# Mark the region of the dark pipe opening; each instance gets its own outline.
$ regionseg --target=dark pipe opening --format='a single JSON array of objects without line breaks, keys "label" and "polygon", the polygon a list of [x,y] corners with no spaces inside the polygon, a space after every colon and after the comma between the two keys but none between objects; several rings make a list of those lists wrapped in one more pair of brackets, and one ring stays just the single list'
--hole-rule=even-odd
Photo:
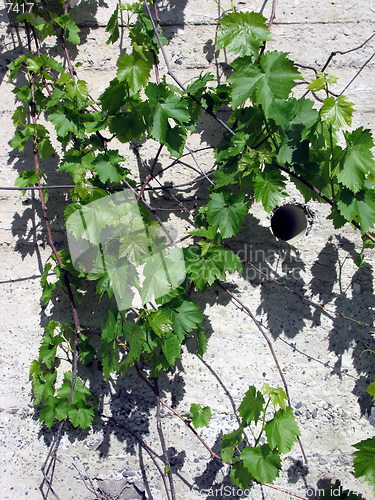
[{"label": "dark pipe opening", "polygon": [[292,242],[300,240],[305,235],[308,225],[306,215],[304,211],[301,207],[294,205],[286,205],[276,209],[271,218],[271,228],[274,235],[281,240],[288,242]]}]

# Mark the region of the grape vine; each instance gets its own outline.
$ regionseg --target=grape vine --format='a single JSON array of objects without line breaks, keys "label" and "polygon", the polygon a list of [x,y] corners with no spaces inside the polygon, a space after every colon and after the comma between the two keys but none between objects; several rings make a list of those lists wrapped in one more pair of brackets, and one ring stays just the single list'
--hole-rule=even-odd
[{"label": "grape vine", "polygon": [[[123,377],[133,368],[156,395],[158,402],[182,420],[216,460],[229,464],[232,483],[246,489],[252,481],[270,486],[280,474],[282,458],[298,441],[304,456],[300,432],[291,404],[287,383],[266,332],[254,315],[224,284],[229,274],[242,270],[242,261],[230,248],[231,240],[243,226],[253,202],[260,202],[269,214],[288,196],[291,186],[299,191],[305,201],[314,200],[331,206],[328,218],[336,230],[349,223],[361,233],[364,249],[374,247],[375,201],[375,164],[372,150],[375,145],[370,130],[361,127],[351,130],[354,107],[348,98],[331,90],[337,78],[323,71],[307,82],[299,67],[283,52],[266,49],[272,37],[269,25],[261,13],[232,10],[220,17],[215,49],[229,52],[230,73],[225,82],[218,85],[211,73],[203,73],[185,87],[171,69],[164,47],[168,42],[158,24],[158,18],[148,1],[117,5],[107,24],[108,46],[115,44],[126,31],[131,49],[118,58],[117,73],[97,100],[93,99],[87,82],[79,78],[79,62],[75,65],[70,54],[71,45],[80,46],[80,29],[70,12],[70,1],[38,2],[20,11],[16,21],[25,26],[29,50],[9,64],[9,82],[24,81],[12,89],[19,103],[13,114],[15,133],[10,145],[22,153],[28,144],[32,144],[34,167],[20,173],[14,186],[38,191],[51,255],[41,276],[42,300],[46,307],[60,295],[68,298],[72,320],[64,323],[51,319],[44,330],[38,356],[30,368],[34,398],[42,423],[58,433],[49,457],[54,460],[64,425],[88,429],[97,415],[97,398],[78,377],[78,367],[99,359],[107,383],[113,374]],[[189,235],[191,243],[183,248],[186,278],[167,293],[160,294],[162,276],[155,272],[155,259],[143,269],[147,288],[143,306],[120,311],[116,299],[117,286],[111,273],[78,269],[69,251],[55,244],[47,201],[50,189],[67,189],[70,197],[64,212],[72,233],[92,246],[101,246],[102,231],[115,231],[119,220],[101,212],[102,225],[98,230],[97,219],[82,232],[72,218],[98,201],[127,189],[134,193],[135,201],[148,235],[159,229],[171,239],[158,214],[160,210],[148,202],[146,194],[158,180],[154,170],[163,148],[175,159],[167,168],[171,168],[186,154],[191,156],[200,178],[207,183],[207,203],[197,208]],[[249,387],[238,410],[240,427],[222,436],[220,454],[216,454],[195,430],[208,425],[213,410],[194,402],[182,416],[160,398],[156,378],[173,369],[188,338],[195,337],[198,355],[203,357],[207,346],[202,311],[192,298],[192,291],[202,292],[214,286],[230,296],[250,317],[267,342],[281,378],[281,387]],[[186,142],[203,112],[216,121],[223,137],[214,151],[215,167],[205,173]],[[127,144],[141,162],[140,142],[156,141],[158,148],[145,180],[139,185],[120,150],[111,148],[111,141]],[[355,444],[354,470],[356,477],[364,477],[375,490],[375,449],[374,438]],[[85,326],[78,314],[94,284],[98,301],[109,302],[99,331]],[[151,242],[120,235],[120,257],[127,257],[127,274],[144,257]],[[55,137],[59,143],[60,159],[57,170],[64,179],[69,174],[72,184],[49,185],[42,165],[55,154]],[[168,463],[161,427],[159,433],[164,453],[164,471],[159,468],[168,498],[175,498],[172,469]],[[45,463],[44,480],[51,490],[51,462]],[[292,95],[297,83],[306,85],[306,92],[300,99]],[[70,368],[61,374],[62,355],[69,359]],[[231,112],[225,122],[217,115],[220,108]],[[54,47],[62,51],[64,63],[52,56]],[[175,196],[179,211],[189,211]],[[375,400],[374,381],[367,390]],[[356,263],[364,265],[362,251]]]}]

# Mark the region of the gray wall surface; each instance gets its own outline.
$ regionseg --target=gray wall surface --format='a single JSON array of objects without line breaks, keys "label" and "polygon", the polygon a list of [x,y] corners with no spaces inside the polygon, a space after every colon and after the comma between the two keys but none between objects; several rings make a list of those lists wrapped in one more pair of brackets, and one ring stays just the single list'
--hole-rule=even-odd
[{"label": "gray wall surface", "polygon": [[[373,273],[370,254],[364,267],[358,269],[353,262],[361,247],[361,236],[347,225],[337,232],[326,218],[328,208],[312,201],[313,224],[310,233],[294,247],[276,240],[271,233],[269,217],[258,203],[253,205],[245,226],[229,246],[264,271],[268,278],[260,279],[249,266],[242,275],[229,276],[230,289],[253,311],[268,330],[288,384],[309,462],[305,465],[298,445],[285,457],[282,474],[275,484],[305,497],[325,481],[339,479],[344,487],[372,498],[366,482],[354,478],[352,470],[352,444],[374,435],[375,411],[364,391],[374,377],[373,358],[362,350],[374,348],[373,330],[341,317],[333,311],[369,324],[373,317]],[[54,435],[39,423],[33,408],[28,372],[31,361],[38,356],[38,345],[50,310],[70,322],[68,305],[63,302],[41,309],[39,279],[43,265],[50,253],[36,195],[0,190],[0,331],[1,339],[0,372],[2,390],[0,395],[1,499],[41,498],[42,466]],[[156,399],[132,370],[127,378],[107,383],[93,373],[97,366],[80,371],[80,377],[91,382],[93,391],[100,395],[102,414],[116,417],[118,426],[97,421],[89,432],[65,431],[59,450],[53,487],[61,500],[94,499],[80,475],[91,478],[93,485],[112,496],[102,498],[166,498],[161,479],[152,461],[127,429],[131,429],[160,455],[161,451],[155,422]],[[249,385],[282,384],[266,343],[248,317],[223,293],[210,290],[193,298],[205,308],[208,349],[203,361],[196,357],[188,344],[175,372],[159,381],[165,399],[181,413],[186,413],[193,402],[212,407],[211,425],[199,433],[218,452],[220,432],[234,430],[236,423],[233,405],[238,406]],[[332,51],[346,51],[359,46],[374,33],[375,4],[358,0],[276,1],[276,17],[272,29],[274,39],[268,47],[288,52],[298,64],[321,68]],[[223,52],[215,60],[213,46],[219,8],[213,0],[164,0],[158,3],[162,27],[170,41],[166,50],[172,66],[181,81],[188,82],[205,70],[222,75],[226,67]],[[210,459],[209,454],[179,419],[163,409],[161,413],[166,439],[171,454],[178,500],[220,498],[224,495],[208,496],[207,488],[230,484],[226,476],[228,468]],[[71,11],[81,28],[84,41],[73,61],[83,63],[77,70],[80,78],[88,81],[93,98],[98,97],[116,73],[116,62],[124,47],[106,45],[105,26],[117,2],[83,0]],[[0,2],[0,186],[12,186],[20,170],[33,168],[30,149],[21,155],[8,145],[15,131],[11,119],[15,104],[12,85],[7,83],[6,65],[26,50],[25,30],[10,25],[5,6]],[[362,125],[375,131],[375,59],[371,60],[344,93],[356,108],[353,126]],[[334,57],[327,71],[340,77],[336,89],[340,92],[374,53],[375,38],[358,50]],[[211,119],[203,115],[197,132],[187,141],[190,148],[216,144],[222,132]],[[67,245],[61,224],[66,192],[55,191],[50,194],[49,209],[53,217],[52,226],[59,249]],[[247,498],[287,500],[290,494],[254,485]],[[202,185],[177,192],[192,212],[202,198]],[[193,178],[189,170],[179,166],[160,181],[186,182]],[[83,323],[95,323],[103,310],[94,303],[80,312]],[[182,234],[190,229],[189,222],[172,213],[168,223]],[[54,172],[57,156],[43,166],[52,182],[61,183],[61,175]],[[237,8],[260,11],[263,1],[236,1]],[[202,167],[208,170],[214,165],[211,153],[203,152],[198,155]],[[146,144],[142,149],[145,159],[152,159],[158,145]],[[130,151],[124,151],[135,174],[138,167]],[[287,284],[295,293],[270,281],[270,275]],[[175,205],[161,196],[153,202],[170,207]],[[325,311],[312,305],[307,299],[328,305]],[[264,15],[269,16],[272,1],[265,2]],[[300,196],[290,188],[291,199],[301,202]],[[222,8],[230,8],[229,0],[221,2]],[[165,153],[160,160],[166,164],[170,158]],[[232,492],[227,498],[238,498]]]}]

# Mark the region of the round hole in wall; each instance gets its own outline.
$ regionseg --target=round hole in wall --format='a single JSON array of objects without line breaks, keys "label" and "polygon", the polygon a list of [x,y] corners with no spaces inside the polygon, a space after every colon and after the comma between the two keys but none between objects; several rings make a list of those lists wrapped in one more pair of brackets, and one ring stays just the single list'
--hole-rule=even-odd
[{"label": "round hole in wall", "polygon": [[308,225],[307,218],[304,209],[297,205],[287,204],[276,209],[271,217],[271,228],[274,235],[281,240],[292,244],[302,239],[306,233]]}]

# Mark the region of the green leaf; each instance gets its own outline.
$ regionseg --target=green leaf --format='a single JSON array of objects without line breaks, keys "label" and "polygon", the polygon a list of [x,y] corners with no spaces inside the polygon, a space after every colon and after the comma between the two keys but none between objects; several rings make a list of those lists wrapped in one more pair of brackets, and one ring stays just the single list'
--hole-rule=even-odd
[{"label": "green leaf", "polygon": [[103,154],[102,159],[98,159],[93,165],[93,166],[99,177],[100,181],[104,184],[107,182],[118,182],[125,176],[118,164],[114,164],[104,158],[108,155]]},{"label": "green leaf", "polygon": [[354,452],[353,454],[355,458],[353,463],[354,467],[354,474],[356,478],[360,477],[364,477],[369,484],[372,488],[374,494],[375,496],[375,438],[370,438],[353,445],[358,451]]},{"label": "green leaf", "polygon": [[144,105],[148,103],[143,103],[136,106],[129,113],[119,113],[112,117],[109,124],[109,128],[112,133],[115,134],[119,141],[125,143],[135,140],[140,140],[143,136],[147,128],[146,119],[146,112],[149,112],[149,107]]},{"label": "green leaf", "polygon": [[117,344],[115,340],[108,342],[102,341],[99,350],[101,357],[103,373],[107,382],[109,380],[110,374],[116,372],[118,368],[119,364],[119,352]]},{"label": "green leaf", "polygon": [[375,161],[371,150],[375,145],[370,130],[360,127],[352,132],[345,134],[347,146],[344,156],[340,163],[338,170],[337,177],[338,181],[355,193],[362,189],[368,174],[375,174]]},{"label": "green leaf", "polygon": [[55,151],[55,150],[52,145],[50,140],[47,136],[42,139],[42,140],[38,142],[38,151],[41,158],[44,159],[49,158]]},{"label": "green leaf", "polygon": [[232,85],[232,108],[235,109],[245,102],[249,97],[262,105],[267,115],[269,108],[275,99],[287,99],[291,90],[295,85],[295,80],[301,77],[300,73],[285,53],[274,51],[262,55],[260,59],[260,66],[253,65],[248,58],[237,59],[233,64],[236,68],[234,72],[229,76],[228,80]]},{"label": "green leaf", "polygon": [[66,88],[68,93],[72,98],[77,97],[86,98],[88,95],[88,86],[87,82],[83,80],[79,80],[75,81],[71,79],[66,84]]},{"label": "green leaf", "polygon": [[261,483],[272,483],[279,475],[281,468],[281,460],[279,454],[271,449],[266,443],[261,446],[255,447],[246,447],[242,452],[240,456],[247,470],[253,475],[255,479]]},{"label": "green leaf", "polygon": [[45,328],[45,333],[42,339],[39,349],[39,358],[40,362],[44,364],[50,370],[54,365],[56,360],[56,356],[57,348],[64,340],[61,335],[54,335],[55,329],[61,326],[56,321],[50,321],[48,325]]},{"label": "green leaf", "polygon": [[79,114],[69,109],[65,106],[61,106],[48,115],[48,120],[54,124],[57,134],[63,138],[66,137],[70,133],[79,136],[79,124],[80,126]]},{"label": "green leaf", "polygon": [[118,64],[117,77],[119,81],[126,81],[131,91],[136,92],[147,84],[152,66],[152,60],[145,60],[138,55],[124,54],[119,59]]},{"label": "green leaf", "polygon": [[144,332],[141,327],[135,324],[129,322],[125,322],[123,328],[126,341],[129,348],[126,358],[121,362],[119,367],[120,373],[124,376],[130,366],[134,365],[140,358],[145,340]]},{"label": "green leaf", "polygon": [[187,131],[182,127],[176,125],[172,128],[168,128],[166,134],[165,143],[171,155],[176,156],[174,157],[179,158],[182,156],[186,141],[187,137]]},{"label": "green leaf", "polygon": [[208,209],[207,213],[208,217],[208,222],[212,225],[217,225],[219,228],[223,238],[227,238],[233,236],[243,225],[248,209],[244,196],[240,195],[233,195],[225,193],[214,193],[210,195],[211,199],[208,204]]},{"label": "green leaf", "polygon": [[119,10],[119,6],[117,5],[115,10],[111,16],[107,24],[106,29],[105,31],[109,33],[110,35],[107,41],[106,40],[106,44],[112,44],[116,42],[119,38],[120,33],[119,30],[119,24],[118,20]]},{"label": "green leaf", "polygon": [[172,322],[165,311],[160,309],[156,312],[152,313],[147,316],[147,320],[152,329],[153,329],[154,333],[160,337],[164,337],[166,335],[170,332],[172,332]]},{"label": "green leaf", "polygon": [[66,38],[70,43],[75,44],[80,44],[80,38],[78,34],[81,30],[73,19],[70,14],[66,13],[58,17],[54,17],[54,20],[58,25],[64,29],[64,33]]},{"label": "green leaf", "polygon": [[283,388],[280,387],[274,388],[265,383],[262,387],[262,391],[264,395],[269,397],[275,409],[282,408],[280,409],[285,409],[287,405],[288,399],[288,398]]},{"label": "green leaf", "polygon": [[117,315],[110,309],[108,309],[105,316],[101,329],[101,336],[104,342],[110,342],[117,338],[118,333],[117,324]]},{"label": "green leaf", "polygon": [[276,412],[274,418],[266,423],[265,430],[268,442],[271,448],[276,448],[282,453],[288,453],[292,448],[297,439],[300,434],[300,431],[296,421],[291,407],[287,407],[286,409],[281,409]]},{"label": "green leaf", "polygon": [[264,41],[272,40],[271,34],[266,22],[266,18],[259,13],[251,12],[231,12],[219,20],[220,27],[217,36],[216,47],[218,50],[225,48],[241,56],[256,56]]},{"label": "green leaf", "polygon": [[39,178],[35,171],[36,170],[27,170],[21,172],[15,182],[15,186],[20,187],[27,187],[36,185],[38,182]]},{"label": "green leaf", "polygon": [[243,428],[242,426],[235,430],[222,436],[221,443],[221,457],[224,462],[228,462],[232,461],[232,460],[236,446],[242,441]]},{"label": "green leaf", "polygon": [[239,414],[245,423],[248,425],[252,422],[257,423],[262,412],[264,408],[264,399],[262,395],[254,386],[250,386],[243,399],[239,407]]},{"label": "green leaf", "polygon": [[24,106],[20,105],[14,111],[12,116],[12,120],[15,127],[20,126],[24,126],[26,122],[27,110],[28,109]]},{"label": "green leaf", "polygon": [[54,423],[55,419],[54,398],[50,397],[46,399],[46,402],[44,406],[41,410],[39,414],[39,420],[43,422],[49,428],[51,428]]},{"label": "green leaf", "polygon": [[197,329],[194,334],[196,341],[197,345],[196,350],[197,355],[202,356],[203,356],[207,349],[207,338],[202,328],[197,328]]},{"label": "green leaf", "polygon": [[232,273],[236,270],[241,271],[242,267],[241,262],[238,256],[232,252],[227,251],[220,247],[216,247],[210,248],[203,256],[197,248],[193,247],[185,250],[186,268],[186,273],[188,274],[198,290],[203,290],[206,285],[212,285],[216,280],[220,280],[224,281],[226,278],[226,271]]},{"label": "green leaf", "polygon": [[338,96],[337,98],[333,97],[327,97],[324,101],[323,105],[320,110],[321,117],[327,124],[331,125],[335,129],[339,129],[343,128],[352,124],[352,115],[354,111],[353,103],[344,96]]},{"label": "green leaf", "polygon": [[254,182],[254,193],[256,201],[261,202],[267,212],[271,212],[278,204],[281,198],[286,195],[285,188],[285,177],[277,170],[272,167],[258,173],[255,177]]},{"label": "green leaf", "polygon": [[336,76],[327,74],[325,73],[319,72],[316,77],[306,88],[315,92],[326,89],[326,86],[332,84],[337,83],[338,79]]},{"label": "green leaf", "polygon": [[[44,374],[39,364],[39,371],[32,374],[32,385],[34,400],[35,405],[39,405],[44,399],[54,396],[55,391],[54,386],[55,381],[57,376],[56,372],[48,373]],[[33,370],[36,369],[35,365],[34,363]]]},{"label": "green leaf", "polygon": [[373,227],[375,223],[375,191],[369,189],[360,191],[354,195],[350,190],[344,188],[341,190],[337,204],[339,210],[343,217],[349,222],[353,220],[359,223],[361,227],[361,232],[364,233]]},{"label": "green leaf", "polygon": [[95,414],[94,408],[92,407],[77,408],[71,407],[68,412],[69,419],[73,426],[78,427],[85,429],[89,428],[92,424]]},{"label": "green leaf", "polygon": [[192,422],[194,427],[197,428],[201,427],[208,426],[211,418],[211,411],[210,407],[206,406],[207,407],[202,407],[201,405],[194,403],[192,403],[189,410],[192,416]]},{"label": "green leaf", "polygon": [[200,309],[197,305],[192,302],[184,301],[181,305],[177,306],[172,309],[166,308],[166,312],[171,320],[173,325],[173,330],[178,336],[182,341],[185,337],[186,333],[189,333],[198,327],[203,321],[203,317],[202,313]]},{"label": "green leaf", "polygon": [[27,13],[23,13],[17,16],[17,22],[26,21],[38,30],[40,39],[43,40],[48,36],[52,36],[54,34],[54,30],[52,24],[47,21],[42,17],[33,13]]},{"label": "green leaf", "polygon": [[150,83],[146,87],[145,92],[148,98],[152,116],[150,132],[151,137],[160,142],[165,143],[167,142],[167,131],[171,128],[168,122],[171,118],[178,124],[182,124],[188,121],[190,117],[188,109],[187,102],[176,95],[163,83],[158,84]]},{"label": "green leaf", "polygon": [[185,265],[181,250],[179,249],[170,248],[167,254],[165,251],[155,253],[147,258],[143,272],[145,279],[140,293],[143,303],[152,301],[156,298],[161,297],[174,287],[178,286],[185,279]]},{"label": "green leaf", "polygon": [[175,359],[181,359],[181,353],[180,355],[181,347],[181,343],[178,337],[172,332],[169,332],[163,339],[161,345],[163,353],[170,366],[174,366]]},{"label": "green leaf", "polygon": [[367,387],[366,392],[372,396],[374,401],[375,401],[375,382],[373,382]]},{"label": "green leaf", "polygon": [[125,96],[128,90],[126,82],[121,82],[116,78],[111,81],[109,85],[105,90],[99,97],[99,99],[102,105],[103,111],[108,111],[110,115],[117,114],[125,98]]},{"label": "green leaf", "polygon": [[242,463],[237,463],[231,467],[230,472],[230,479],[233,484],[241,489],[246,490],[249,486],[250,482],[254,479],[253,476],[246,468]]}]

